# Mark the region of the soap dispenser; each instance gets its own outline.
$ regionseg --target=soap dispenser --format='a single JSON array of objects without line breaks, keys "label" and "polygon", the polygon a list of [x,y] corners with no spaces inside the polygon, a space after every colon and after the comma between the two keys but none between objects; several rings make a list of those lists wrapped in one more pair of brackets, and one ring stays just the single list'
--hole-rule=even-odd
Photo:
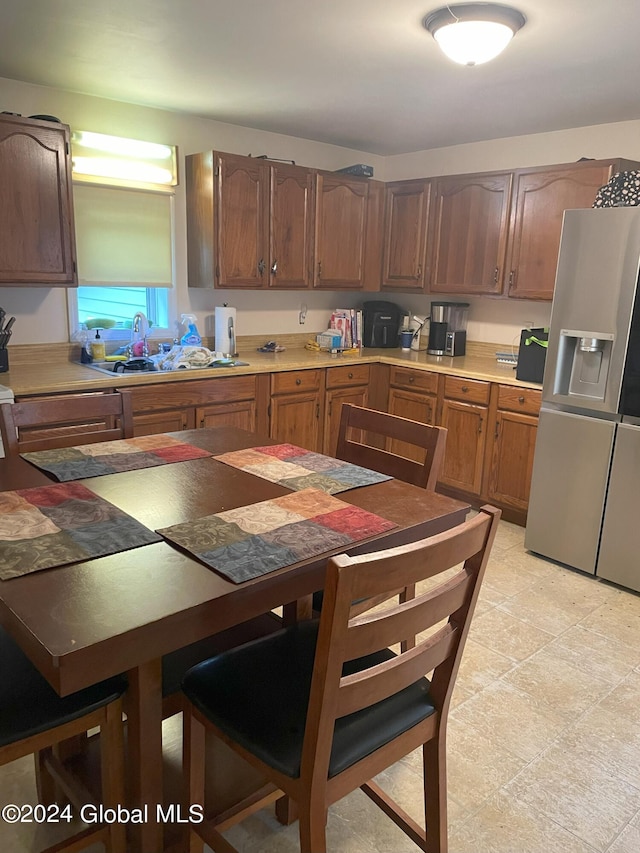
[{"label": "soap dispenser", "polygon": [[91,353],[94,361],[104,361],[106,357],[106,350],[104,341],[100,338],[100,329],[95,329],[95,337],[91,343]]}]

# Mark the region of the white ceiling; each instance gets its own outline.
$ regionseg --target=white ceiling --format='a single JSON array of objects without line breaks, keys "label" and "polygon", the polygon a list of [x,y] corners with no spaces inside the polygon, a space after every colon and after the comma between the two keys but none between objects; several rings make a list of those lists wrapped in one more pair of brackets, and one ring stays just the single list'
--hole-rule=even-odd
[{"label": "white ceiling", "polygon": [[475,69],[455,65],[445,58],[421,22],[426,13],[445,4],[425,0],[29,0],[2,0],[0,7],[0,76],[335,144],[384,156],[474,141],[640,118],[640,0],[515,0],[514,4],[528,21],[501,57]]}]

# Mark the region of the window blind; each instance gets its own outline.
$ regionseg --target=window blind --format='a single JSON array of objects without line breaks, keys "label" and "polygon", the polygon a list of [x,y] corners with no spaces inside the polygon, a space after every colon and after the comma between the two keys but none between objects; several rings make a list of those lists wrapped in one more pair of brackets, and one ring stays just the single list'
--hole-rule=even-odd
[{"label": "window blind", "polygon": [[172,259],[171,196],[167,194],[85,184],[74,184],[73,190],[75,213],[78,274],[80,284],[98,286],[172,287]]}]

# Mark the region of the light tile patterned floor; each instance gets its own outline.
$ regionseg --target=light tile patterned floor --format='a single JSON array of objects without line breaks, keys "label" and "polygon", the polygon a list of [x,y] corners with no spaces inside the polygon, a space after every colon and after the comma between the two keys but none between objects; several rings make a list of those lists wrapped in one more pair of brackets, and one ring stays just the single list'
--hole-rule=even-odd
[{"label": "light tile patterned floor", "polygon": [[[523,549],[523,529],[502,521],[457,682],[448,731],[450,853],[636,853],[640,848],[640,597],[531,555]],[[331,808],[327,834],[329,850],[343,853],[409,853],[418,849],[359,791]],[[298,850],[297,826],[283,828],[267,809],[231,830],[227,836],[242,853],[293,853]],[[419,759],[414,753],[394,766],[379,779],[416,819],[421,819]],[[28,760],[0,769],[0,802],[34,801],[31,766]],[[0,823],[0,849],[20,853],[40,849],[31,842],[44,836],[36,827],[16,829]]]}]

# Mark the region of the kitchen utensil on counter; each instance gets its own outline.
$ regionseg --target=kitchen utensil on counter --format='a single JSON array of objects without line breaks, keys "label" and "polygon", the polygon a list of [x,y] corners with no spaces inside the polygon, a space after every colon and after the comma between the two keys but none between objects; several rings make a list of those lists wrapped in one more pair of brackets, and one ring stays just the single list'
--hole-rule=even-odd
[{"label": "kitchen utensil on counter", "polygon": [[463,356],[466,350],[466,332],[469,303],[445,302],[439,301],[431,303],[431,309],[428,346],[427,352],[432,355]]}]

